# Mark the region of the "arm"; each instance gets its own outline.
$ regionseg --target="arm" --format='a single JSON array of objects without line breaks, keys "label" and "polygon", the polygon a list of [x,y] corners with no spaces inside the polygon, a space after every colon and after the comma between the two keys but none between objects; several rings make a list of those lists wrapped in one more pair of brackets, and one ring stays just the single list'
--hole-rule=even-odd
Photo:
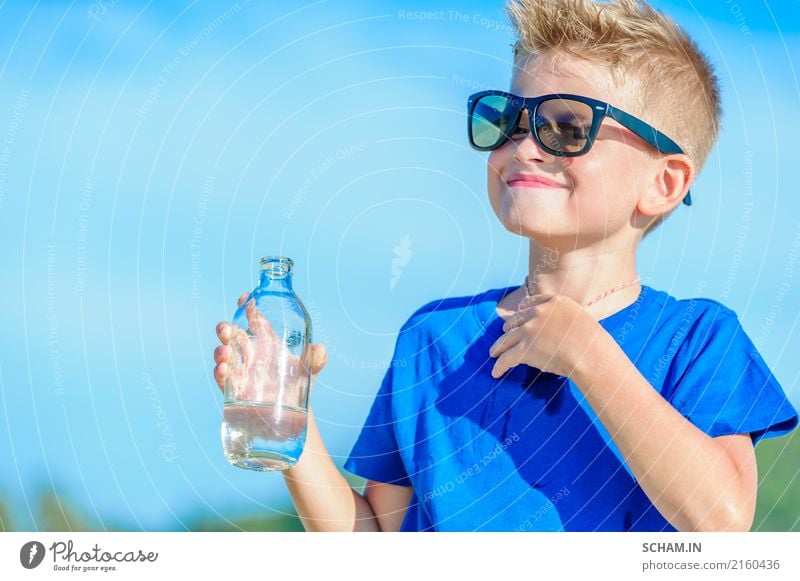
[{"label": "arm", "polygon": [[353,490],[333,462],[320,435],[312,410],[309,410],[307,437],[304,450],[297,464],[283,473],[295,507],[306,530],[311,531],[398,531],[411,499],[412,488],[368,481],[364,496]]},{"label": "arm", "polygon": [[749,433],[712,438],[690,423],[650,385],[611,336],[604,333],[593,343],[577,365],[571,377],[611,436],[643,490],[662,515],[678,530],[723,530],[748,531],[752,525],[755,508],[757,479],[755,457]]}]

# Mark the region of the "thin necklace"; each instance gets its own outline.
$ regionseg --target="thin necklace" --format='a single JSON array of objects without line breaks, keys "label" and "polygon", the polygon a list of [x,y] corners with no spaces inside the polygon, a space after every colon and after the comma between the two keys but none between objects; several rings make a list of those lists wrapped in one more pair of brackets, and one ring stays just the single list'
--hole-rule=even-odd
[{"label": "thin necklace", "polygon": [[[598,296],[590,301],[580,305],[583,307],[587,307],[606,297],[614,292],[626,287],[635,284],[641,280],[639,276],[636,276],[633,280],[608,290]],[[531,297],[531,292],[529,278],[526,274],[525,285],[525,298],[521,301],[519,306],[522,306],[523,302]]]}]

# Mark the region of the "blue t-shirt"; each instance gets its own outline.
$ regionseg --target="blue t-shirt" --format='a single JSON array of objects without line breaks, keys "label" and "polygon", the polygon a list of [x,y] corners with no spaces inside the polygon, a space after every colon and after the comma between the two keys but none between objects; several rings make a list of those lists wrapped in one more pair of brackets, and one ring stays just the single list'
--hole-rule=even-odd
[{"label": "blue t-shirt", "polygon": [[[496,360],[487,351],[501,334],[504,322],[495,309],[501,297],[518,287],[492,289],[482,294],[434,301],[417,310],[402,326],[396,342],[392,366],[387,370],[363,428],[343,468],[370,480],[413,487],[413,495],[401,531],[662,531],[675,530],[655,508],[636,481],[604,427],[571,379],[521,364],[494,380],[490,372]],[[616,341],[650,384],[686,418],[710,436],[750,433],[753,441],[790,432],[798,423],[798,415],[741,325],[735,313],[720,303],[707,298],[678,299],[644,284],[636,302],[598,322]]]}]

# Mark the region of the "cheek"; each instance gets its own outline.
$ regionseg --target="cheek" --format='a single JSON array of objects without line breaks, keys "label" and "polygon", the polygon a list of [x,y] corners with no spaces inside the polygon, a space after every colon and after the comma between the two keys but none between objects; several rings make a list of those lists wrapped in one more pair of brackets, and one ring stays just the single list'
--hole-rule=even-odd
[{"label": "cheek", "polygon": [[596,146],[597,152],[593,151],[588,155],[575,159],[574,174],[576,188],[580,187],[600,197],[620,192],[621,190],[630,189],[630,185],[636,181],[637,160],[625,151],[619,152],[608,152]]},{"label": "cheek", "polygon": [[490,153],[487,163],[487,190],[492,208],[497,215],[499,215],[501,205],[502,191],[504,184],[502,177],[504,174],[511,155],[506,152],[504,147]]},{"label": "cheek", "polygon": [[[581,216],[583,220],[591,221],[593,216],[606,222],[612,215],[627,216],[629,202],[626,198],[634,195],[630,185],[635,179],[631,161],[622,156],[610,159],[604,156],[588,156],[576,159],[570,172],[573,179],[575,209]],[[630,203],[636,203],[631,198]]]},{"label": "cheek", "polygon": [[587,156],[574,160],[570,172],[574,190],[577,195],[577,202],[581,204],[594,204],[600,202],[620,189],[620,184],[625,183],[625,176],[621,174],[620,169],[615,162],[606,160],[599,156]]}]

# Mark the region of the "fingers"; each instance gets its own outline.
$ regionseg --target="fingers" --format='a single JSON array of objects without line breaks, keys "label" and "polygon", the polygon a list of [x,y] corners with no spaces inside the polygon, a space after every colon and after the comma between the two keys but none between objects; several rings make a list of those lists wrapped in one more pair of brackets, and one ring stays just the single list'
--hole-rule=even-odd
[{"label": "fingers", "polygon": [[524,297],[523,302],[528,305],[534,305],[547,302],[555,297],[557,295],[543,294],[536,294]]},{"label": "fingers", "polygon": [[310,371],[312,381],[317,374],[322,370],[327,362],[327,354],[324,345],[319,343],[317,344],[308,344],[307,347],[306,355],[302,358],[304,369]]},{"label": "fingers", "polygon": [[505,322],[502,328],[503,332],[505,333],[518,327],[519,325],[520,313],[521,312],[517,311]]},{"label": "fingers", "polygon": [[[216,328],[216,332],[221,342],[226,345],[229,343],[231,336],[232,331],[231,326],[227,321],[222,321],[217,324]],[[250,294],[246,292],[239,297],[238,304],[241,308],[241,306]]]},{"label": "fingers", "polygon": [[232,348],[228,345],[223,344],[216,347],[214,351],[214,359],[217,364],[223,363],[227,363],[229,360],[232,352]]},{"label": "fingers", "polygon": [[218,364],[214,369],[214,378],[218,385],[220,389],[224,391],[225,385],[226,380],[230,369],[227,363],[223,362]]},{"label": "fingers", "polygon": [[514,346],[519,342],[521,333],[517,327],[499,337],[488,350],[491,357],[498,357],[503,353]]},{"label": "fingers", "polygon": [[496,379],[503,375],[505,372],[519,364],[520,360],[518,354],[518,347],[515,347],[504,352],[497,360],[491,372],[492,377]]},{"label": "fingers", "polygon": [[216,330],[218,336],[222,344],[216,347],[214,351],[214,358],[216,365],[214,369],[214,378],[221,390],[224,390],[225,384],[229,370],[228,362],[230,359],[232,348],[228,345],[231,335],[231,327],[227,322],[223,321],[217,325]]},{"label": "fingers", "polygon": [[324,344],[313,344],[311,347],[311,368],[310,389],[312,389],[317,375],[324,367],[328,361],[327,352]]},{"label": "fingers", "polygon": [[246,311],[246,315],[251,332],[260,336],[267,337],[272,341],[279,341],[279,340],[270,323],[256,307],[255,300],[251,300],[247,302]]},{"label": "fingers", "polygon": [[224,391],[225,385],[230,368],[228,363],[232,353],[232,348],[228,345],[231,339],[232,331],[232,326],[225,321],[220,321],[216,327],[216,333],[222,344],[216,347],[214,351],[214,358],[216,365],[214,369],[214,378],[220,389]]},{"label": "fingers", "polygon": [[533,308],[527,308],[521,311],[517,311],[503,324],[503,331],[506,332],[517,328],[523,325],[527,321],[533,318],[535,315],[536,310]]},{"label": "fingers", "polygon": [[231,335],[231,325],[224,321],[222,321],[216,325],[216,332],[221,342],[225,345],[229,343]]}]

